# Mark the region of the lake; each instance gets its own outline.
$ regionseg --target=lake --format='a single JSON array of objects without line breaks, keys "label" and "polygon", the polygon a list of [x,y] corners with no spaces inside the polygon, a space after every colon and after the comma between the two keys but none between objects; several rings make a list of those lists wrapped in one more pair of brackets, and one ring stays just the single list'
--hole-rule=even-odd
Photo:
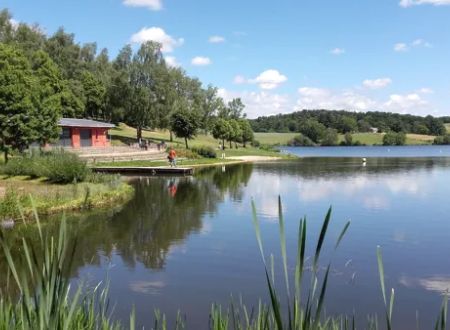
[{"label": "lake", "polygon": [[[368,313],[378,313],[381,321],[384,313],[377,268],[376,247],[382,246],[387,287],[396,289],[394,316],[395,328],[408,329],[415,327],[417,310],[422,328],[430,328],[438,313],[443,294],[450,286],[450,204],[448,200],[450,189],[450,158],[432,157],[426,147],[421,147],[427,157],[416,158],[408,157],[370,158],[365,165],[357,158],[307,158],[296,161],[236,165],[198,170],[194,177],[178,178],[151,177],[133,178],[132,183],[136,189],[135,197],[123,207],[69,217],[69,231],[78,241],[73,271],[70,275],[75,283],[81,280],[91,286],[108,278],[110,282],[110,297],[118,317],[127,323],[130,311],[135,305],[138,323],[149,328],[154,309],[158,308],[173,320],[178,310],[187,316],[188,329],[207,329],[209,312],[212,301],[228,305],[232,295],[237,301],[241,295],[247,305],[256,305],[259,298],[269,301],[264,272],[251,219],[251,200],[255,200],[266,254],[274,253],[277,280],[282,280],[277,199],[281,195],[285,216],[289,268],[294,268],[299,219],[306,215],[308,223],[308,256],[312,253],[327,208],[333,207],[332,218],[321,266],[332,260],[331,274],[326,303],[327,314],[339,313],[356,314],[361,327]],[[37,237],[34,229],[17,226],[7,233],[13,238],[21,236]],[[351,220],[351,225],[337,252],[332,253],[333,245],[347,220]],[[50,232],[56,230],[56,219],[49,219],[43,227]],[[368,146],[358,157],[372,155],[373,148]],[[0,273],[5,274],[5,264],[0,260]]]}]

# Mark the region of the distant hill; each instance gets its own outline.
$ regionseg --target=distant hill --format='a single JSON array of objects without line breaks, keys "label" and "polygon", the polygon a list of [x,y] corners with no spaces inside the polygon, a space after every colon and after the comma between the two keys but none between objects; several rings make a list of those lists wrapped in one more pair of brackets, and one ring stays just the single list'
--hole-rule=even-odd
[{"label": "distant hill", "polygon": [[450,122],[450,117],[437,118],[432,116],[428,116],[424,117],[406,114],[402,114],[383,112],[354,112],[346,111],[316,110],[305,110],[286,114],[282,114],[271,116],[266,116],[251,120],[252,129],[256,132],[299,132],[305,123],[317,122],[326,127],[336,129],[339,133],[356,132],[401,132],[428,135],[442,135],[446,133],[446,129],[444,123]]}]

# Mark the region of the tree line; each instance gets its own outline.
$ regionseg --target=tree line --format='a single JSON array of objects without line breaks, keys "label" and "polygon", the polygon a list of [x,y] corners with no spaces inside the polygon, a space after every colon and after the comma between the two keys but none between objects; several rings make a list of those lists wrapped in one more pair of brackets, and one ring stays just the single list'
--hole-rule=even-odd
[{"label": "tree line", "polygon": [[281,114],[273,116],[260,117],[250,121],[252,128],[255,132],[297,132],[312,131],[312,136],[306,135],[316,143],[325,133],[326,129],[333,129],[340,133],[370,132],[374,131],[381,132],[410,133],[440,136],[446,134],[446,129],[444,125],[445,118],[437,118],[430,116],[423,117],[414,115],[372,111],[366,112],[334,111],[326,110],[303,110],[288,114]]},{"label": "tree line", "polygon": [[[226,103],[218,94],[218,89],[211,85],[205,86],[196,78],[189,77],[182,68],[168,66],[161,51],[162,45],[151,41],[144,43],[135,51],[130,45],[125,45],[114,59],[110,59],[107,48],[98,51],[96,43],[77,44],[74,35],[61,28],[48,37],[38,25],[13,24],[8,9],[0,13],[0,148],[7,152],[12,149],[23,150],[33,142],[44,144],[57,138],[59,134],[58,121],[61,117],[88,118],[116,123],[123,122],[137,129],[136,139],[141,140],[143,129],[167,129],[178,137],[185,139],[186,143],[200,131],[207,133],[224,120],[231,128],[225,138],[228,141],[248,141],[248,124],[243,111],[245,107],[239,98]],[[226,135],[219,134],[221,139]]]}]

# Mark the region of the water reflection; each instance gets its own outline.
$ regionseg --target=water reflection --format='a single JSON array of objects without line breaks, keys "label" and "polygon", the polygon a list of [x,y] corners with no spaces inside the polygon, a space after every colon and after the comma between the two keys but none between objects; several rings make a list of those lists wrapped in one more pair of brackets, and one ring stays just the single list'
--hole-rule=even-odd
[{"label": "water reflection", "polygon": [[[89,276],[94,283],[104,279],[106,273],[111,272],[111,298],[127,318],[132,305],[136,304],[138,319],[148,324],[152,308],[159,307],[172,316],[180,309],[189,315],[190,325],[202,323],[212,300],[227,303],[230,293],[241,294],[256,301],[266,293],[251,221],[250,200],[255,199],[258,214],[263,221],[261,229],[267,251],[276,253],[279,249],[277,222],[278,210],[277,197],[282,196],[286,218],[288,252],[295,249],[299,216],[308,215],[310,229],[313,233],[318,230],[325,211],[332,204],[334,208],[333,225],[329,235],[337,235],[343,223],[350,218],[354,220],[338,254],[333,257],[333,281],[327,306],[330,312],[345,312],[352,314],[356,306],[361,313],[374,312],[374,301],[380,298],[374,252],[377,244],[384,247],[388,285],[422,291],[408,295],[399,290],[398,300],[406,310],[418,308],[434,314],[434,301],[425,294],[436,295],[449,287],[450,267],[439,256],[450,248],[448,237],[450,207],[447,200],[450,160],[445,158],[421,159],[369,159],[364,167],[359,159],[310,159],[292,162],[214,167],[199,170],[193,178],[135,178],[135,196],[128,204],[104,212],[94,212],[69,217],[68,225],[71,238],[78,245],[73,260],[73,271],[67,275],[74,278]],[[36,227],[17,226],[7,232],[8,239],[19,247],[22,236],[38,241]],[[45,231],[56,234],[57,217],[44,222]],[[6,274],[4,259],[0,254],[0,274]],[[6,285],[6,277],[0,276],[0,288]],[[288,261],[291,266],[295,260],[295,252]],[[22,252],[15,248],[16,257]]]}]

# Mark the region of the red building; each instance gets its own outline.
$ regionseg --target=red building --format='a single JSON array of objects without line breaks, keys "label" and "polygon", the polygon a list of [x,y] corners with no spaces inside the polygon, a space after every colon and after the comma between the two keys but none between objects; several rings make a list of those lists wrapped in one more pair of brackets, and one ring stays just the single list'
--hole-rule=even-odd
[{"label": "red building", "polygon": [[116,126],[112,124],[91,120],[84,119],[62,118],[59,123],[59,125],[62,129],[58,145],[65,147],[79,148],[86,147],[107,147],[111,145],[108,137],[108,130]]}]

